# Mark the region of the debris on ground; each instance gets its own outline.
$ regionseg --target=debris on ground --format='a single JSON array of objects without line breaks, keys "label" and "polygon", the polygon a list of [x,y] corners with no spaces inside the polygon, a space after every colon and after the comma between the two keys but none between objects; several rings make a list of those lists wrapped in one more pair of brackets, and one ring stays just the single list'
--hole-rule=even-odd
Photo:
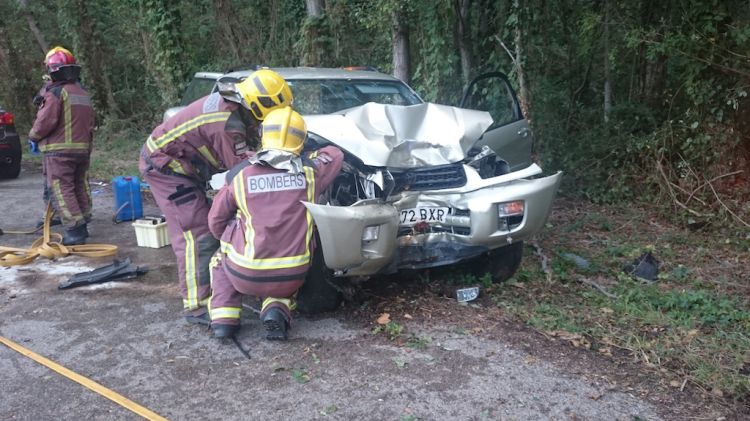
[{"label": "debris on ground", "polygon": [[634,278],[644,280],[650,283],[656,282],[658,277],[660,263],[653,255],[650,250],[643,253],[631,263],[624,266],[623,271]]},{"label": "debris on ground", "polygon": [[59,284],[58,289],[66,289],[117,280],[124,280],[148,273],[148,268],[144,266],[140,267],[132,264],[128,257],[123,261],[115,259],[112,264],[105,266],[86,272],[77,273],[66,281]]}]

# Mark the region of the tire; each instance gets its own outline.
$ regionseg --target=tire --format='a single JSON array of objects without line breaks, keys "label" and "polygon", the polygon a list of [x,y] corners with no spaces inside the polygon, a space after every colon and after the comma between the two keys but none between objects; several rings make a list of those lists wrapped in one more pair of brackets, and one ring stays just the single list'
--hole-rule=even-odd
[{"label": "tire", "polygon": [[334,311],[339,307],[343,300],[343,295],[333,284],[333,272],[325,266],[322,250],[319,246],[314,254],[311,266],[309,270],[304,284],[299,290],[297,294],[297,310],[301,313],[310,315]]},{"label": "tire", "polygon": [[514,275],[520,266],[523,254],[524,243],[522,241],[490,251],[483,258],[484,262],[480,266],[484,268],[484,273],[490,273],[493,283],[501,283],[506,281]]},{"label": "tire", "polygon": [[21,167],[20,156],[13,156],[10,163],[6,164],[1,164],[0,169],[0,178],[7,179],[14,179],[18,177],[20,173]]}]

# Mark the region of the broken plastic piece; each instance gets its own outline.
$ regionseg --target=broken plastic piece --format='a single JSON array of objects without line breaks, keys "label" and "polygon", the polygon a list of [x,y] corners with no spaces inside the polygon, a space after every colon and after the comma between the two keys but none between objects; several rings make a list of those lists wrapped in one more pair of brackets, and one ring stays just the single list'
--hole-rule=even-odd
[{"label": "broken plastic piece", "polygon": [[466,302],[471,301],[477,298],[479,294],[479,287],[471,287],[467,288],[456,289],[456,298],[458,302]]},{"label": "broken plastic piece", "polygon": [[624,272],[634,277],[651,282],[657,281],[659,270],[659,261],[654,257],[650,251],[648,251],[643,253],[630,264],[625,265],[623,269]]},{"label": "broken plastic piece", "polygon": [[131,263],[130,258],[123,260],[114,260],[112,264],[105,266],[86,272],[78,273],[59,285],[57,289],[66,289],[117,280],[122,280],[131,278],[148,273],[148,267],[139,267]]}]

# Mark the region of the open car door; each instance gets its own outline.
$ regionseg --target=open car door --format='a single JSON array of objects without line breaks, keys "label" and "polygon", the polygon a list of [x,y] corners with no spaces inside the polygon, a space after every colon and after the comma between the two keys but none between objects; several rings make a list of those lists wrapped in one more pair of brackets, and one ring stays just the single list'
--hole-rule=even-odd
[{"label": "open car door", "polygon": [[465,91],[459,107],[469,109],[479,110],[489,112],[493,119],[493,123],[485,132],[478,142],[477,146],[487,145],[502,159],[508,163],[511,171],[516,171],[532,164],[531,156],[533,136],[528,123],[523,114],[515,93],[505,75],[500,72],[491,72],[480,75],[470,82]]}]

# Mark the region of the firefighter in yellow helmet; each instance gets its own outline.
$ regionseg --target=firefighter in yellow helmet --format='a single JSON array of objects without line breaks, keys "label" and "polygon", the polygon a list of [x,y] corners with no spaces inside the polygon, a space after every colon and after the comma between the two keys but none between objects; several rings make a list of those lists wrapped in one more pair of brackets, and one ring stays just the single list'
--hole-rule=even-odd
[{"label": "firefighter in yellow helmet", "polygon": [[225,185],[215,198],[209,214],[209,227],[214,236],[221,239],[221,251],[215,255],[211,265],[212,285],[213,293],[210,300],[211,327],[216,338],[232,337],[239,329],[243,294],[259,297],[263,302],[260,316],[266,331],[266,338],[272,340],[285,340],[292,320],[291,312],[294,308],[294,296],[304,282],[314,250],[313,219],[301,201],[313,202],[327,189],[341,169],[343,161],[343,152],[334,146],[327,146],[315,151],[301,155],[306,134],[306,128],[303,117],[288,107],[269,112],[262,125],[261,151],[228,173]]},{"label": "firefighter in yellow helmet", "polygon": [[215,92],[197,100],[155,128],[142,148],[139,167],[144,180],[149,184],[154,198],[167,221],[168,231],[177,262],[180,293],[182,297],[186,322],[209,325],[207,306],[210,295],[209,262],[220,243],[209,233],[208,218],[210,203],[206,195],[207,183],[213,175],[231,168],[247,157],[249,150],[257,148],[260,138],[260,124],[273,109],[289,106],[292,102],[292,92],[283,78],[271,70],[263,69],[250,74],[244,82],[231,86],[232,90]]}]

